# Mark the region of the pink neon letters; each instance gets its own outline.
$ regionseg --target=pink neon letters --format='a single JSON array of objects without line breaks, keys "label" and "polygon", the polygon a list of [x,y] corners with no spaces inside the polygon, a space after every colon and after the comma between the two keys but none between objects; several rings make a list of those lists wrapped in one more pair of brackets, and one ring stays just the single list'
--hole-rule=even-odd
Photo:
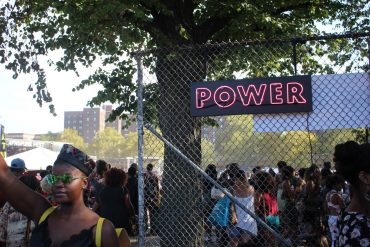
[{"label": "pink neon letters", "polygon": [[255,103],[251,105],[261,105],[264,99],[264,97],[267,85],[265,84],[260,84],[258,91],[255,85],[249,85],[246,92],[245,89],[243,86],[237,86],[237,90],[238,90],[241,101],[244,107],[245,106],[249,106],[252,100]]},{"label": "pink neon letters", "polygon": [[[233,106],[237,101],[241,102],[243,106],[258,106],[264,104],[264,105],[301,104],[306,104],[307,100],[303,95],[304,89],[301,83],[297,82],[289,82],[287,83],[273,83],[267,84],[263,83],[258,85],[249,84],[248,86],[239,85],[235,88],[226,85],[220,86],[213,90],[204,87],[196,88],[195,97],[197,109],[205,108],[205,106],[216,105],[221,108],[228,108]],[[268,96],[266,98],[266,92]]]},{"label": "pink neon letters", "polygon": [[235,103],[236,99],[236,94],[234,90],[231,87],[227,86],[222,86],[218,88],[217,88],[214,94],[214,101],[219,107],[224,108],[230,107]]},{"label": "pink neon letters", "polygon": [[273,104],[283,104],[282,93],[282,83],[271,83],[270,86],[270,103]]},{"label": "pink neon letters", "polygon": [[288,83],[287,84],[287,100],[288,104],[293,104],[295,103],[304,104],[308,101],[302,96],[303,91],[303,87],[300,83],[296,82],[290,82]]},{"label": "pink neon letters", "polygon": [[197,88],[196,91],[196,108],[202,108],[204,107],[204,103],[210,99],[212,94],[210,90],[207,88]]}]

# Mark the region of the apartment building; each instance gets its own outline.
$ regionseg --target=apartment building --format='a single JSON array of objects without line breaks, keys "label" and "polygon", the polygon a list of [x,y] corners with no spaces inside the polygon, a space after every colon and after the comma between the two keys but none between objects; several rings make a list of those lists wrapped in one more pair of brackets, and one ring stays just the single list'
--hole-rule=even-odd
[{"label": "apartment building", "polygon": [[91,143],[98,132],[108,127],[114,128],[121,133],[121,121],[119,118],[112,123],[106,123],[105,121],[109,115],[112,110],[112,106],[103,106],[103,108],[85,108],[81,111],[68,111],[64,112],[64,129],[68,128],[73,129],[78,131],[83,138],[86,143]]}]

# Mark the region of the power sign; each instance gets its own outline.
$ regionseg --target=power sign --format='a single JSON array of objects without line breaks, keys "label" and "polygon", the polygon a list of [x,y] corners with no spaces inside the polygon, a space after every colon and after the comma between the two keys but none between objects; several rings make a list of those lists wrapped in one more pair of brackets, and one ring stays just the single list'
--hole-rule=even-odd
[{"label": "power sign", "polygon": [[292,113],[295,112],[308,112],[312,111],[312,99],[311,76],[297,76],[273,78],[266,78],[220,81],[195,82],[191,83],[191,116],[216,116],[229,115],[252,114]]}]

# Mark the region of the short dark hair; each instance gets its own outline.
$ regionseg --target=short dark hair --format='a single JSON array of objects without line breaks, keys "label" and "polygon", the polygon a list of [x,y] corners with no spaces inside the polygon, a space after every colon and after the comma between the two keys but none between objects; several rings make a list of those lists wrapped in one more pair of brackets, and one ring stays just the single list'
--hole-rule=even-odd
[{"label": "short dark hair", "polygon": [[152,171],[154,167],[152,163],[149,163],[147,166],[147,170],[150,171]]},{"label": "short dark hair", "polygon": [[97,174],[100,174],[98,175],[103,176],[104,174],[108,169],[108,165],[106,161],[102,160],[97,160],[96,163],[96,170]]},{"label": "short dark hair", "polygon": [[257,166],[253,168],[252,171],[254,174],[258,171],[262,169],[261,168],[260,166]]},{"label": "short dark hair", "polygon": [[104,177],[105,181],[104,179],[106,185],[112,187],[119,187],[123,186],[126,179],[126,174],[122,169],[114,168],[116,167],[112,168],[106,172],[105,171]]},{"label": "short dark hair", "polygon": [[131,163],[130,167],[134,167],[136,170],[138,166],[137,163]]},{"label": "short dark hair", "polygon": [[277,164],[277,166],[279,169],[280,170],[284,167],[288,166],[286,165],[288,164],[284,161],[279,161]]}]

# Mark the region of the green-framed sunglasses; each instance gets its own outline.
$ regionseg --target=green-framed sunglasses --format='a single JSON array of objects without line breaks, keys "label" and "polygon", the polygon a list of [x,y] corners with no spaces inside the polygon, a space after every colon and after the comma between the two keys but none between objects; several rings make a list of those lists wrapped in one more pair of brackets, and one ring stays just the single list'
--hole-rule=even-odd
[{"label": "green-framed sunglasses", "polygon": [[87,178],[83,176],[79,177],[73,177],[73,176],[69,174],[65,174],[60,176],[52,174],[48,174],[50,175],[47,175],[46,180],[50,185],[54,185],[59,181],[60,181],[64,184],[68,184],[77,179],[82,179]]}]

